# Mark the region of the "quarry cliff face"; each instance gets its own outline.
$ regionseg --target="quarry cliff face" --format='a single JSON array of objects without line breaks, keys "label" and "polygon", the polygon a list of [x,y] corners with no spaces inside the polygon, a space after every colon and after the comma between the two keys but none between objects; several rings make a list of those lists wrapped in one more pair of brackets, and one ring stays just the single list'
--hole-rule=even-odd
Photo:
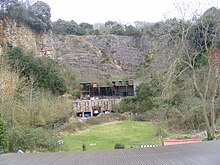
[{"label": "quarry cliff face", "polygon": [[148,50],[144,50],[144,47],[139,46],[136,38],[124,36],[106,35],[98,35],[76,36],[70,35],[68,36],[54,36],[54,46],[56,49],[56,59],[59,61],[63,61],[67,63],[71,66],[79,71],[79,76],[83,78],[84,76],[88,79],[100,79],[107,78],[114,79],[129,78],[134,77],[137,72],[138,68],[145,63],[145,55]]},{"label": "quarry cliff face", "polygon": [[19,46],[23,48],[24,50],[29,51],[33,51],[40,56],[41,56],[45,55],[51,57],[52,59],[54,54],[53,41],[53,35],[49,33],[47,34],[37,34],[34,32],[28,27],[22,23],[20,23],[11,20],[6,17],[0,17],[0,43],[1,47],[7,47],[5,48]]},{"label": "quarry cliff face", "polygon": [[[5,17],[0,17],[0,52],[3,47],[11,47],[20,46],[27,51],[34,51],[39,56],[47,56],[61,63],[65,63],[74,68],[78,78],[82,81],[93,81],[111,79],[120,79],[137,77],[137,73],[146,65],[146,58],[152,58],[155,54],[152,50],[156,40],[146,36],[138,37],[121,36],[111,35],[92,35],[82,36],[68,35],[64,36],[60,35],[53,35],[51,31],[46,34],[37,34],[24,24],[15,22]],[[156,64],[159,61],[155,61]]]}]

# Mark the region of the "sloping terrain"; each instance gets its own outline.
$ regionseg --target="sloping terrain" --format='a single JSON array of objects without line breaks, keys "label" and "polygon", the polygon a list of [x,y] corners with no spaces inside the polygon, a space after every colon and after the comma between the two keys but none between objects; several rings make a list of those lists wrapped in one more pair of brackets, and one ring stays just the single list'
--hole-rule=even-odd
[{"label": "sloping terrain", "polygon": [[23,48],[27,51],[33,51],[40,56],[47,56],[58,61],[60,63],[65,63],[74,68],[77,74],[77,78],[81,81],[101,81],[107,83],[109,80],[137,78],[147,73],[156,71],[158,70],[163,71],[170,66],[173,56],[175,56],[166,38],[159,39],[152,35],[134,36],[103,35],[86,35],[82,36],[68,35],[53,35],[51,31],[46,34],[37,34],[24,24],[15,22],[6,17],[0,17],[0,52],[5,48],[19,46]]},{"label": "sloping terrain", "polygon": [[76,36],[70,35],[68,36],[57,36],[56,41],[56,58],[61,62],[67,63],[78,71],[80,78],[84,79],[84,78],[97,80],[101,79],[106,78],[116,79],[124,77],[134,77],[138,66],[143,65],[145,61],[144,57],[145,51],[136,44],[132,37],[118,36],[111,35],[103,36]]}]

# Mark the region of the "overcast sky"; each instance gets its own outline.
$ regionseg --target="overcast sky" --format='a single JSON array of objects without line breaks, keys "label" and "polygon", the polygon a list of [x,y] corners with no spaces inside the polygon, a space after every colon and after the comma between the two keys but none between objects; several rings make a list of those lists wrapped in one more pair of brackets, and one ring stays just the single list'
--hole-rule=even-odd
[{"label": "overcast sky", "polygon": [[[168,18],[178,17],[181,15],[179,10],[175,7],[174,3],[175,4],[179,4],[183,10],[182,3],[183,1],[192,9],[187,9],[188,11],[198,9],[203,12],[207,9],[212,6],[219,7],[220,1],[218,4],[218,0],[191,0],[193,1],[186,0],[42,0],[50,5],[52,17],[51,18],[53,22],[58,19],[69,20],[67,21],[73,20],[78,23],[85,22],[93,24],[96,23],[104,23],[109,20],[114,21],[128,23],[126,22],[132,23],[136,21],[157,22],[165,19],[165,17]],[[189,12],[186,13],[190,16]]]}]

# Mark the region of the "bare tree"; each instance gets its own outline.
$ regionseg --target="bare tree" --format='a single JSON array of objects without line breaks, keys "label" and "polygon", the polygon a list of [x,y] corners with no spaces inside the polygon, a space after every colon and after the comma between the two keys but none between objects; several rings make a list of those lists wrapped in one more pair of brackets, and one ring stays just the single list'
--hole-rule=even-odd
[{"label": "bare tree", "polygon": [[[197,18],[193,15],[194,18],[189,21],[184,19],[176,20],[172,22],[168,21],[166,25],[166,29],[163,33],[173,44],[173,48],[177,50],[177,57],[170,69],[169,76],[170,80],[178,77],[185,72],[188,72],[192,81],[195,91],[194,96],[201,98],[201,108],[203,115],[209,139],[215,139],[216,129],[215,125],[216,115],[216,110],[219,109],[217,102],[219,89],[220,67],[219,63],[220,61],[220,45],[219,38],[220,24],[219,20],[220,16],[220,10],[215,8],[209,8],[202,16]],[[181,8],[185,10],[187,8]],[[186,12],[180,11],[186,14]]]}]

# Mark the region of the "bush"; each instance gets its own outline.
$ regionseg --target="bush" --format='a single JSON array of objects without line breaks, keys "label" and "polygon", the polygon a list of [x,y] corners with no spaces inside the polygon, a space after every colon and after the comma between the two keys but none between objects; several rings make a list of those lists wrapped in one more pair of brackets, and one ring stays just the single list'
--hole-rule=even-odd
[{"label": "bush", "polygon": [[57,144],[57,142],[59,139],[57,135],[52,131],[41,128],[21,127],[15,127],[9,132],[8,136],[9,142],[9,151],[15,152],[19,150],[20,149],[24,151],[31,151],[29,152],[38,151],[57,151],[59,150],[61,146]]},{"label": "bush", "polygon": [[59,67],[57,63],[54,61],[48,58],[44,57],[36,57],[31,53],[26,54],[21,48],[17,47],[15,47],[8,51],[6,55],[7,60],[12,70],[18,71],[20,75],[26,77],[28,82],[30,86],[36,87],[41,89],[45,89],[50,91],[54,94],[59,95],[61,95],[65,93],[67,88],[66,87],[65,81],[62,75]]},{"label": "bush", "polygon": [[121,143],[116,143],[114,147],[114,149],[125,149],[125,145]]},{"label": "bush", "polygon": [[80,97],[80,91],[75,89],[75,91],[74,89],[71,93],[73,99],[79,99]]},{"label": "bush", "polygon": [[158,124],[155,136],[157,137],[161,137],[162,139],[168,136],[168,131],[166,130],[166,126],[161,124],[162,123]]}]

